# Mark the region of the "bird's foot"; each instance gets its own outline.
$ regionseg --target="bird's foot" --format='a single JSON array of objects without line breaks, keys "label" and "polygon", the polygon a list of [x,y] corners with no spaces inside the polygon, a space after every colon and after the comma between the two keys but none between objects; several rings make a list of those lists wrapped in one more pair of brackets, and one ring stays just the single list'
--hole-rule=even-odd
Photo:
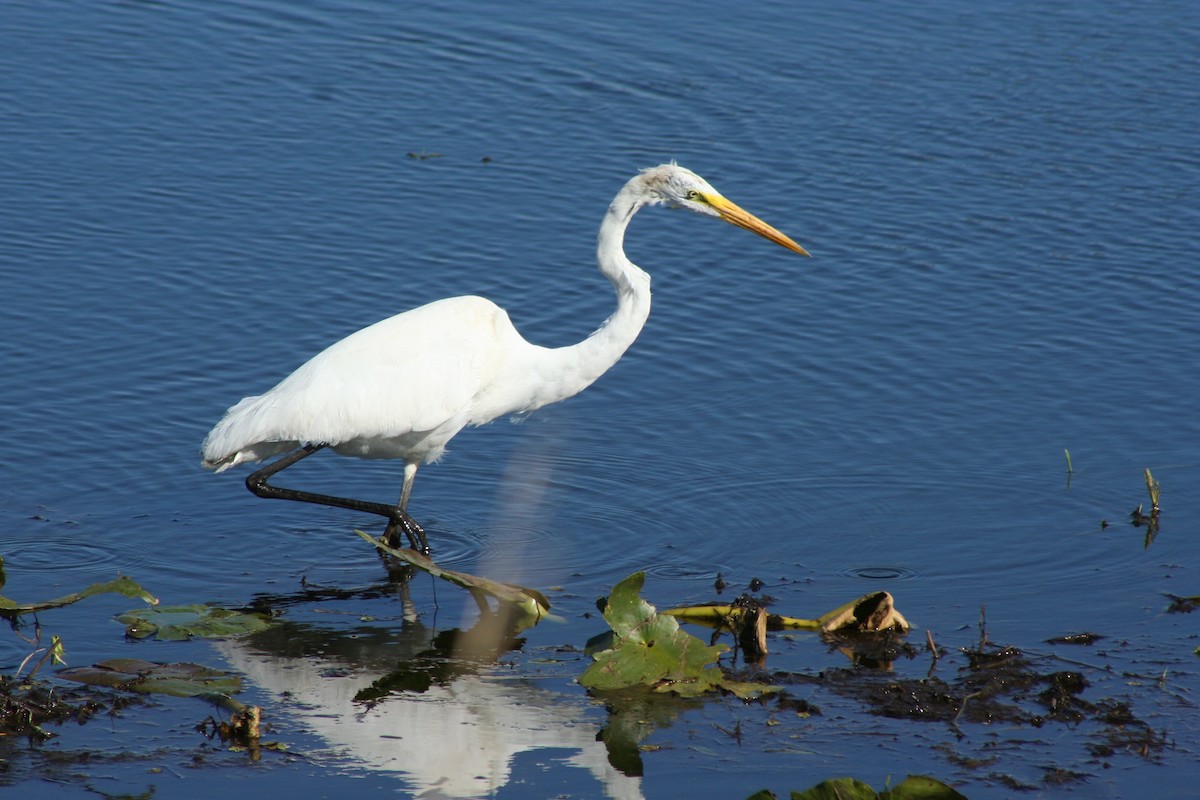
[{"label": "bird's foot", "polygon": [[384,542],[392,547],[401,547],[400,534],[403,533],[412,549],[424,555],[428,555],[430,551],[424,530],[411,516],[397,508],[391,516],[383,537]]}]

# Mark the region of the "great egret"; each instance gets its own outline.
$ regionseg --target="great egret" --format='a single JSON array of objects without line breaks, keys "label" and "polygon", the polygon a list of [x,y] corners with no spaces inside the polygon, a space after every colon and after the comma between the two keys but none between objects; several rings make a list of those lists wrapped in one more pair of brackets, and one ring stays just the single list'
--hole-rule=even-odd
[{"label": "great egret", "polygon": [[[506,414],[526,413],[577,394],[615,364],[641,331],[650,309],[650,277],[623,254],[623,237],[632,216],[643,207],[664,204],[733,223],[807,257],[808,253],[794,241],[722,196],[705,179],[674,163],[646,169],[626,183],[611,203],[598,232],[597,265],[616,289],[617,309],[590,337],[574,345],[550,349],[527,342],[514,327],[504,309],[477,295],[442,299],[391,317],[354,333],[323,350],[265,394],[248,397],[233,406],[207,436],[202,448],[204,466],[216,471],[294,451],[249,476],[246,486],[259,497],[299,500],[378,514],[388,518],[386,537],[393,542],[402,529],[414,548],[428,551],[424,531],[406,511],[418,465],[438,460],[449,440],[465,427],[482,425]],[[327,446],[339,454],[367,458],[398,458],[404,461],[402,490],[395,506],[275,487],[266,482],[276,473]]]}]

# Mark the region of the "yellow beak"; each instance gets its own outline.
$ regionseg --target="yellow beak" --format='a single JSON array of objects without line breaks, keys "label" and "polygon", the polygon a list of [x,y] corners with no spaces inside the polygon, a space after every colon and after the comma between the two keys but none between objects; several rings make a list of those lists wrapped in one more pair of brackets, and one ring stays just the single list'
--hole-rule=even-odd
[{"label": "yellow beak", "polygon": [[808,252],[790,238],[776,229],[722,196],[716,194],[704,195],[710,206],[714,208],[723,220],[737,226],[757,234],[788,249],[806,256],[811,256]]}]

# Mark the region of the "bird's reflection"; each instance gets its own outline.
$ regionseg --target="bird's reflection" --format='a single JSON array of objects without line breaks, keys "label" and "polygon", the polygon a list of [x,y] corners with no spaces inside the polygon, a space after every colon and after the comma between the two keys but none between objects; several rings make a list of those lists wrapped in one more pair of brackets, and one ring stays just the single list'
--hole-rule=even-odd
[{"label": "bird's reflection", "polygon": [[[422,798],[459,798],[492,796],[513,778],[513,759],[520,753],[554,749],[554,760],[587,771],[612,798],[641,798],[641,779],[613,767],[593,710],[583,698],[552,692],[530,680],[503,677],[493,665],[496,653],[522,645],[500,621],[486,618],[469,630],[434,633],[418,622],[407,622],[400,630],[379,627],[335,628],[283,620],[261,634],[216,645],[234,668],[275,699],[273,715],[292,718],[289,724],[309,730],[363,769],[397,774]],[[526,784],[537,776],[525,775]]]}]

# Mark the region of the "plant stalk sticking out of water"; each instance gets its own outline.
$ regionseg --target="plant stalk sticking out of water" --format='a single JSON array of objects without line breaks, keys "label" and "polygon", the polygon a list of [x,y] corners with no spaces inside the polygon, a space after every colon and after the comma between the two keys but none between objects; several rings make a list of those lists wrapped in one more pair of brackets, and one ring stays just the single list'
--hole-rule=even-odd
[{"label": "plant stalk sticking out of water", "polygon": [[1147,526],[1145,545],[1148,548],[1158,534],[1159,528],[1160,504],[1160,486],[1158,482],[1153,476],[1149,468],[1145,468],[1144,476],[1151,504],[1151,509],[1148,515],[1143,513],[1143,505],[1139,504],[1135,510],[1131,513],[1132,523],[1135,527]]},{"label": "plant stalk sticking out of water", "polygon": [[1145,480],[1151,502],[1151,516],[1157,517],[1160,510],[1160,486],[1157,480],[1154,479],[1149,468],[1145,468]]}]

